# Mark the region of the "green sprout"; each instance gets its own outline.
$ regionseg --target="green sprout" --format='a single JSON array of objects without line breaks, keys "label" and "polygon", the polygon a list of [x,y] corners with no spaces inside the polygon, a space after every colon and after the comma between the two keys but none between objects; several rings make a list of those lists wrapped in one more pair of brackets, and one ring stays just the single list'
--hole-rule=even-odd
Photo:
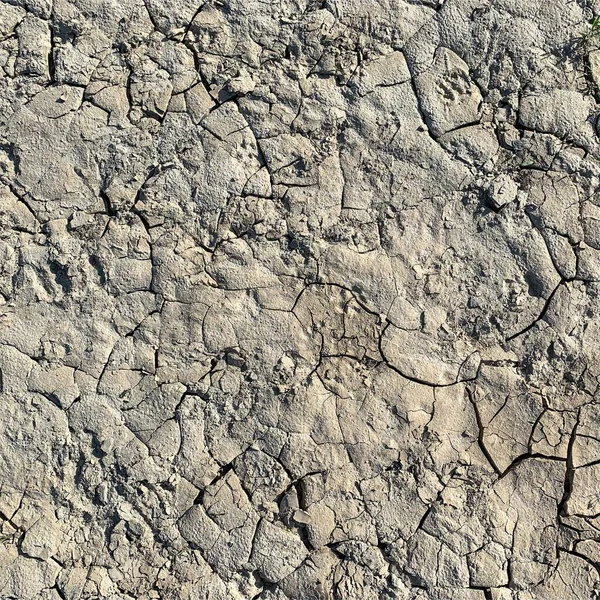
[{"label": "green sprout", "polygon": [[583,39],[588,42],[591,41],[596,40],[600,38],[600,14],[594,16],[594,18],[590,21],[590,25],[588,31],[583,35]]}]

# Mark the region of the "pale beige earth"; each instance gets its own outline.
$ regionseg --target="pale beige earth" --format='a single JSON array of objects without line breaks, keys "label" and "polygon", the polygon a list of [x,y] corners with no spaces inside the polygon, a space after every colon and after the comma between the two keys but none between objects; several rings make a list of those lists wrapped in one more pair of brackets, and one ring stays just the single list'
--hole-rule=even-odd
[{"label": "pale beige earth", "polygon": [[589,600],[600,597],[600,170],[600,30],[589,23],[600,10],[599,0],[143,0],[0,0],[0,599],[5,600]]}]

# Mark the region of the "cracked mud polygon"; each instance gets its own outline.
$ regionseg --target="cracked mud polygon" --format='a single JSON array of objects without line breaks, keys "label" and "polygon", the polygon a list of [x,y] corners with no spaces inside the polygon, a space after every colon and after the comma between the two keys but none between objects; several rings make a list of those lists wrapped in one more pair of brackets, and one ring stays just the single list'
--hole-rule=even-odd
[{"label": "cracked mud polygon", "polygon": [[600,144],[597,123],[600,107],[600,3],[596,0],[206,0],[2,0],[0,8],[0,592],[1,600],[590,600],[600,595]]}]

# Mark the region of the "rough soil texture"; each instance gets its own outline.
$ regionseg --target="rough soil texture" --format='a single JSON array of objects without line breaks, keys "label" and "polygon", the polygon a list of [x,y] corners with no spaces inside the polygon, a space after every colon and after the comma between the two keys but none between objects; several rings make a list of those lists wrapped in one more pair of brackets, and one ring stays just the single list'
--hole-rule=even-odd
[{"label": "rough soil texture", "polygon": [[0,598],[23,600],[411,600],[588,600],[600,596],[600,142],[595,123],[600,110],[600,29],[590,25],[600,3],[582,0],[324,0],[34,0],[2,0],[0,15]]}]

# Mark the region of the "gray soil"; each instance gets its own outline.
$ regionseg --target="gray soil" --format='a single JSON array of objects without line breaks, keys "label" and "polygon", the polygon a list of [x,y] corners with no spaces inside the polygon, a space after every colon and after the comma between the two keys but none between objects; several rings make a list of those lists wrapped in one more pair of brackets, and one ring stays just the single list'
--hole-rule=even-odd
[{"label": "gray soil", "polygon": [[600,0],[207,0],[0,0],[0,596],[1,600],[588,600],[600,597],[600,142],[597,130],[600,70]]}]

